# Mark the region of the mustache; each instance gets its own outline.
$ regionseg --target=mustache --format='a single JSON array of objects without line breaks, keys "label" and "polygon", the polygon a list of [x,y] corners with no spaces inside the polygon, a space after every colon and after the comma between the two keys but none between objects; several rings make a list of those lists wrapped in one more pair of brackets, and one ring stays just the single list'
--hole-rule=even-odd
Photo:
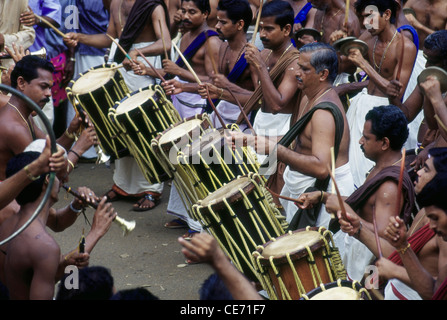
[{"label": "mustache", "polygon": [[182,20],[182,23],[187,23],[191,24],[192,22],[190,20],[184,19],[186,20]]},{"label": "mustache", "polygon": [[263,42],[269,42],[269,40],[264,37],[262,37],[259,39]]},{"label": "mustache", "polygon": [[51,99],[47,97],[47,98],[41,100],[42,103],[48,103],[50,100]]}]

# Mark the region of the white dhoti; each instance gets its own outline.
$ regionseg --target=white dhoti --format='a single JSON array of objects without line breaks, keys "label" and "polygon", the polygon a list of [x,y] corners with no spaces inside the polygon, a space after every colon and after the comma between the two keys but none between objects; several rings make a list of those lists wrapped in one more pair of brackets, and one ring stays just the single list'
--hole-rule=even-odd
[{"label": "white dhoti", "polygon": [[346,270],[348,279],[352,280],[361,281],[365,273],[367,266],[372,264],[372,263],[375,258],[374,254],[361,242],[353,237],[345,233],[340,230],[334,234],[333,238],[335,245],[339,250],[341,258]]},{"label": "white dhoti", "polygon": [[388,98],[369,95],[365,87],[361,92],[356,95],[351,101],[350,106],[347,111],[346,115],[350,131],[349,161],[355,185],[357,188],[363,184],[366,178],[366,175],[371,168],[375,165],[374,162],[366,158],[363,152],[360,148],[359,140],[363,135],[363,131],[366,115],[373,107],[384,105],[389,105],[389,101]]},{"label": "white dhoti", "polygon": [[[306,189],[315,185],[316,179],[296,171],[292,171],[289,166],[287,166],[283,175],[285,184],[281,192],[281,196],[289,197],[295,199],[297,199]],[[342,196],[349,196],[355,191],[349,163],[335,169],[335,178],[337,182],[337,185]],[[286,221],[290,223],[298,208],[292,201],[280,199],[282,205],[286,216]],[[327,228],[329,227],[329,223],[331,219],[330,215],[326,212],[324,203],[320,210],[316,224],[316,226],[321,226]],[[326,192],[332,192],[331,179],[328,186]]]},{"label": "white dhoti", "polygon": [[[256,115],[253,124],[253,128],[257,135],[264,136],[277,137],[285,135],[289,131],[290,127],[291,114],[279,113],[275,114],[263,112],[264,111],[259,110]],[[260,150],[258,148],[257,157],[259,164],[263,164],[266,160],[268,156]],[[275,160],[270,162],[273,164],[276,160],[276,155],[274,156]]]},{"label": "white dhoti", "polygon": [[384,300],[422,300],[419,294],[413,289],[399,280],[397,279],[390,279],[388,282],[384,292]]},{"label": "white dhoti", "polygon": [[[115,160],[115,170],[113,176],[114,183],[121,189],[130,195],[140,194],[146,192],[151,192],[162,193],[164,185],[163,183],[159,183],[151,184],[147,181],[138,164],[134,158],[129,156],[121,158]],[[131,92],[135,92],[141,88],[146,87],[155,83],[155,79],[150,77],[135,75],[132,70],[127,71],[124,69],[119,69],[122,75],[126,84]],[[157,68],[161,66],[160,56],[150,56],[145,58]],[[135,48],[139,48],[146,47],[154,42],[145,42],[143,43],[138,43],[133,45],[129,51]],[[113,57],[117,46],[113,43],[110,56]],[[139,56],[138,59],[148,66],[145,60]]]},{"label": "white dhoti", "polygon": [[[413,69],[407,88],[403,97],[403,103],[409,97],[414,90],[418,84],[417,79],[421,72],[425,69],[426,59],[423,55],[423,51],[419,50]],[[413,121],[410,122],[408,126],[409,130],[409,136],[404,146],[408,150],[414,149],[418,148],[418,135],[421,124],[424,118],[424,113],[422,109],[418,114]]]},{"label": "white dhoti", "polygon": [[[42,110],[44,114],[47,118],[49,122],[50,126],[52,126],[54,122],[54,109],[53,100],[54,99],[50,98],[50,102],[46,103]],[[34,116],[33,119],[38,128],[44,132],[44,133],[48,134],[48,132],[43,121],[40,117],[41,116]],[[60,137],[55,137],[58,138]]]},{"label": "white dhoti", "polygon": [[[184,92],[175,95],[171,95],[172,102],[175,108],[179,113],[182,119],[188,118],[203,113],[206,107],[207,100],[202,98],[199,94],[186,92]],[[185,83],[187,82],[182,80],[177,77],[174,78],[181,83]]]},{"label": "white dhoti", "polygon": [[190,217],[188,212],[180,195],[174,183],[172,183],[170,193],[167,209],[167,213],[181,219],[187,223],[190,229],[195,231],[202,232],[203,229],[200,223],[194,220]]},{"label": "white dhoti", "polygon": [[[232,124],[236,122],[241,112],[239,106],[224,100],[220,100],[216,107],[217,112],[220,116],[225,124]],[[213,124],[214,128],[218,129],[222,127],[222,125],[218,117],[214,111],[210,114],[210,118]],[[240,131],[244,131],[248,126],[244,120],[239,126]],[[246,116],[249,117],[249,115]]]}]

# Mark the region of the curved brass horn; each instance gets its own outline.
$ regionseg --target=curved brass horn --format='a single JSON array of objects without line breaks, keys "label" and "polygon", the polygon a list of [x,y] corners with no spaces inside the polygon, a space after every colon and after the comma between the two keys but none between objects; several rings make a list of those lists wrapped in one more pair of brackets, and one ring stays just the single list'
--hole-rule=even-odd
[{"label": "curved brass horn", "polygon": [[[46,59],[47,53],[47,52],[44,46],[40,50],[32,52],[28,55],[32,55],[40,57],[38,58]],[[13,58],[9,55],[2,55],[4,56],[0,56],[0,59],[9,59]]]}]

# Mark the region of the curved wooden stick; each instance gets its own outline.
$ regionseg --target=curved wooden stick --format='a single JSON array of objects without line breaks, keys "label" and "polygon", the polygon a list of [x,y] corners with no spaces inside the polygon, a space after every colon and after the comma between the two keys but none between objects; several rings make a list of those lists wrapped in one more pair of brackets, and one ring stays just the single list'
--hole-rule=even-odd
[{"label": "curved wooden stick", "polygon": [[165,56],[166,59],[169,59],[167,52],[166,44],[164,39],[162,27],[161,20],[157,20],[159,21],[159,24],[161,35]]},{"label": "curved wooden stick", "polygon": [[333,182],[339,203],[343,219],[348,220],[347,217],[345,208],[343,202],[343,200],[339,191],[335,178],[329,165],[328,163],[327,167],[330,175]]},{"label": "curved wooden stick", "polygon": [[375,204],[373,207],[373,219],[374,231],[376,243],[379,255],[378,259],[379,258],[382,258],[383,256],[379,238],[377,225],[375,211]]},{"label": "curved wooden stick", "polygon": [[406,151],[404,147],[402,150],[401,166],[400,169],[400,174],[398,184],[397,204],[396,205],[396,215],[399,216],[400,210],[401,201],[402,191],[403,178],[405,166],[405,159]]},{"label": "curved wooden stick", "polygon": [[133,49],[136,50],[136,51],[145,61],[151,68],[156,74],[158,78],[160,78],[164,83],[166,80],[164,78],[156,69],[142,53],[141,51],[136,48]]},{"label": "curved wooden stick", "polygon": [[44,18],[36,14],[34,14],[35,16],[36,17],[46,24],[58,34],[62,37],[66,37],[66,35],[61,31],[54,26],[54,25]]},{"label": "curved wooden stick", "polygon": [[258,31],[260,20],[261,15],[262,11],[263,4],[263,0],[260,1],[260,6],[258,12],[258,14],[256,22],[253,33],[251,41],[251,42],[254,46],[256,40],[256,36]]},{"label": "curved wooden stick", "polygon": [[115,43],[118,48],[126,57],[131,63],[135,63],[132,60],[132,59],[129,55],[119,43],[118,41],[108,34],[106,32],[106,36],[107,36]]}]

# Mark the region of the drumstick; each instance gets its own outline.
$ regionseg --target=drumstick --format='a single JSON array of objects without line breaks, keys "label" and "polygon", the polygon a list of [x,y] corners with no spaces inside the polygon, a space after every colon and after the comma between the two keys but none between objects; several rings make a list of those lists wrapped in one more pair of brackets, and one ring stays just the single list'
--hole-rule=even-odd
[{"label": "drumstick", "polygon": [[[177,46],[172,41],[172,45],[177,51],[182,60],[188,69],[192,74],[196,81],[199,85],[202,85],[202,83],[187,60],[183,55]],[[209,92],[207,87],[206,86],[207,94],[207,100],[210,104],[219,120],[223,128],[227,127],[226,126],[225,123],[218,112],[215,106],[210,97]]]},{"label": "drumstick", "polygon": [[172,42],[172,46],[176,49],[179,55],[185,64],[188,69],[192,74],[198,84],[201,85],[202,83],[187,60],[183,55],[179,49],[175,44],[176,43]]},{"label": "drumstick", "polygon": [[342,25],[346,28],[348,24],[349,15],[350,7],[350,0],[346,0],[345,9],[345,16],[344,25]]},{"label": "drumstick", "polygon": [[164,37],[163,35],[163,31],[162,27],[161,20],[157,20],[159,21],[159,25],[161,34],[162,41],[165,55],[165,59],[169,59],[167,52],[167,50]]},{"label": "drumstick", "polygon": [[270,187],[265,186],[266,189],[274,196],[281,199],[294,202],[299,203],[298,199],[296,199],[284,196],[281,195],[276,193],[269,188]]},{"label": "drumstick", "polygon": [[35,16],[36,17],[46,24],[51,28],[57,33],[64,38],[66,37],[66,35],[54,26],[54,25],[44,18],[36,14],[34,14]]},{"label": "drumstick", "polygon": [[141,51],[136,48],[135,49],[136,51],[146,62],[156,74],[158,78],[159,77],[164,83],[166,80],[164,78],[156,69],[149,61],[141,52]]},{"label": "drumstick", "polygon": [[[331,147],[330,149],[331,155],[332,171],[333,176],[335,176],[335,160],[334,147]],[[332,178],[332,184],[331,182],[332,189],[332,193],[335,190],[334,181]]]},{"label": "drumstick", "polygon": [[258,14],[255,25],[252,37],[251,42],[254,46],[255,43],[256,37],[257,34],[260,21],[261,13],[262,12],[263,0],[260,1],[260,6],[258,12]]},{"label": "drumstick", "polygon": [[327,165],[328,170],[334,185],[335,189],[338,199],[341,211],[342,216],[344,220],[348,220],[347,217],[345,208],[343,202],[343,200],[340,193],[337,185],[335,179],[334,175],[332,173],[331,169],[329,165]]},{"label": "drumstick", "polygon": [[396,212],[397,216],[399,216],[400,210],[401,200],[402,190],[403,178],[405,166],[405,157],[406,151],[404,147],[402,150],[402,157],[401,161],[400,174],[398,184],[398,192],[397,197]]},{"label": "drumstick", "polygon": [[130,56],[118,42],[118,41],[108,34],[106,32],[106,36],[108,36],[117,46],[126,57],[128,59],[132,62],[130,63],[134,63],[131,57]]},{"label": "drumstick", "polygon": [[249,120],[246,113],[245,112],[242,106],[239,101],[230,88],[227,87],[227,89],[232,96],[235,101],[236,101],[242,115],[243,115],[245,122],[246,120],[247,125],[255,136],[256,136],[256,133]]},{"label": "drumstick", "polygon": [[374,231],[376,243],[378,251],[379,257],[377,258],[381,258],[383,257],[381,248],[380,241],[378,233],[376,218],[375,209],[375,204],[373,207],[373,214],[372,218],[373,218]]}]

